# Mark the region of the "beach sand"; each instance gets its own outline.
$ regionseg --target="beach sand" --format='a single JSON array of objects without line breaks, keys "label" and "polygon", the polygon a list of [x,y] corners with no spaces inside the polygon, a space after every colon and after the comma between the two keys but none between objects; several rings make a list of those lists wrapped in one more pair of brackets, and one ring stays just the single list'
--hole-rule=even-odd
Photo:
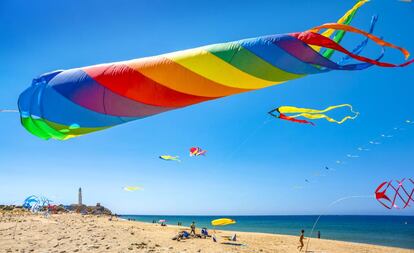
[{"label": "beach sand", "polygon": [[[293,236],[243,232],[237,232],[238,242],[244,246],[226,245],[221,243],[228,242],[223,236],[232,235],[232,232],[216,230],[218,242],[214,243],[211,238],[207,239],[196,238],[179,241],[174,241],[170,239],[185,227],[170,226],[162,227],[158,224],[154,224],[114,219],[110,221],[107,216],[83,216],[79,214],[55,214],[46,219],[42,215],[26,214],[7,214],[0,214],[0,252],[56,252],[60,253],[79,252],[212,252],[216,253],[223,252],[299,252],[296,248],[298,244],[298,237]],[[312,239],[308,250],[314,252],[348,252],[381,253],[385,252],[400,253],[414,252],[413,250],[337,241],[318,239]],[[201,232],[197,228],[197,233]]]}]

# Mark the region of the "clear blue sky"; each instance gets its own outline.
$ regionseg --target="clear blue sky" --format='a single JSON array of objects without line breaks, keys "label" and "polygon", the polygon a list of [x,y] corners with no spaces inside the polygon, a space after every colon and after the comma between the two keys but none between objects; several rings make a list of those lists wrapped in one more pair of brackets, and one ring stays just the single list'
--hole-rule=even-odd
[{"label": "clear blue sky", "polygon": [[[78,186],[84,189],[84,201],[88,204],[99,202],[118,213],[153,214],[318,214],[325,211],[337,214],[413,214],[413,209],[389,211],[382,207],[374,200],[350,199],[327,209],[328,204],[343,196],[372,194],[377,185],[384,180],[413,177],[414,149],[414,125],[401,131],[356,159],[349,159],[346,165],[336,166],[335,160],[346,160],[346,154],[357,154],[357,148],[407,119],[414,119],[413,93],[414,66],[398,69],[373,68],[355,72],[335,72],[307,77],[277,86],[201,104],[162,114],[68,141],[43,141],[31,135],[21,127],[17,114],[0,114],[0,203],[20,203],[27,196],[33,194],[45,195],[59,203],[76,203]],[[0,4],[0,108],[16,108],[18,95],[31,83],[32,78],[49,71],[149,56],[209,44],[269,34],[303,31],[313,26],[337,20],[355,1],[310,1],[306,0],[260,1],[161,1],[157,0],[145,1],[51,1],[2,0]],[[372,13],[380,14],[375,33],[414,52],[414,36],[412,32],[414,21],[414,5],[391,0],[375,0],[363,6],[352,24],[367,30]],[[320,108],[339,103],[351,103],[361,114],[357,120],[340,125],[318,121],[316,127],[275,120],[262,125],[269,117],[266,112],[281,105],[291,105]],[[192,146],[199,146],[209,151],[206,157],[188,158],[188,149]],[[156,158],[162,154],[181,155],[183,163],[166,162]],[[403,57],[387,49],[386,61],[401,62]],[[129,193],[122,190],[125,185],[138,185],[144,187],[144,191]],[[344,42],[349,49],[360,41],[361,37],[349,36]],[[319,172],[323,172],[326,165],[336,169],[325,176],[314,176]],[[371,44],[365,53],[374,56],[380,50]]]}]

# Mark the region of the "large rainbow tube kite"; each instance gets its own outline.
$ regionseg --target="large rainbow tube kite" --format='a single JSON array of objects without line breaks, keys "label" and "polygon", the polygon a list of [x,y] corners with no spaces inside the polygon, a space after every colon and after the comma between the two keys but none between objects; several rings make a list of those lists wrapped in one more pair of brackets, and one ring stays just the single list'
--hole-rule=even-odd
[{"label": "large rainbow tube kite", "polygon": [[[379,61],[382,55],[376,60],[360,56],[345,49],[339,44],[345,33],[350,32],[361,34],[383,47],[390,47],[400,50],[407,59],[409,55],[408,51],[384,41],[377,37],[348,25],[358,8],[368,1],[364,0],[359,2],[340,19],[336,23],[326,24],[304,32],[266,36],[206,46],[157,56],[46,73],[33,80],[32,85],[20,95],[18,103],[22,125],[31,133],[43,139],[54,139],[63,140],[107,128],[167,111],[235,94],[267,87],[309,75],[323,73],[333,70],[361,70],[374,65],[385,67],[401,67],[410,64],[413,60],[397,65]],[[340,52],[360,62],[358,63],[342,65],[329,60],[334,51]],[[323,29],[327,29],[322,33],[318,33]]]}]

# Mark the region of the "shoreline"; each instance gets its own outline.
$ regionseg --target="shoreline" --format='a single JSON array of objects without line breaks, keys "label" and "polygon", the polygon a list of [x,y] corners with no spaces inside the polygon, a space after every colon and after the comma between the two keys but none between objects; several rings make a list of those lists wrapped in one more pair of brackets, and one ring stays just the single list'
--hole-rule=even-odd
[{"label": "shoreline", "polygon": [[[403,215],[391,216],[383,215],[379,216],[367,215],[325,215],[317,225],[312,234],[311,240],[316,239],[320,230],[321,234],[321,239],[343,242],[357,243],[390,247],[409,249],[414,251],[414,240],[410,235],[410,231],[414,232],[413,228],[414,220],[414,216]],[[217,227],[217,229],[228,231],[234,231],[280,235],[298,236],[300,230],[305,228],[305,237],[310,237],[310,233],[315,221],[319,216],[309,215],[277,215],[255,216],[240,215],[234,216],[217,216],[189,215],[185,216],[169,215],[120,215],[124,218],[152,224],[152,220],[167,219],[167,225],[175,225],[180,222],[185,226],[190,226],[191,221],[195,221],[198,228],[206,227],[209,229],[214,229],[209,222],[214,219],[224,217],[235,219],[238,224],[222,227]]]},{"label": "shoreline", "polygon": [[[309,249],[311,245],[311,243],[315,240],[320,240],[334,242],[347,243],[359,245],[368,245],[373,246],[393,248],[398,249],[409,250],[414,253],[414,247],[412,248],[408,248],[392,246],[388,246],[371,243],[365,243],[349,241],[346,241],[334,239],[320,239],[316,237],[306,237],[307,240],[311,239],[311,242],[309,244]],[[261,235],[265,236],[268,235],[281,236],[281,237],[285,236],[292,237],[298,239],[298,236],[287,234],[276,233],[266,232],[241,231],[239,230],[230,230],[214,229],[217,231],[221,233],[240,234],[246,233],[244,234]],[[158,223],[154,223],[135,220],[129,220],[122,218],[118,217],[120,220],[128,222],[135,222],[145,224],[159,225]],[[189,230],[191,229],[187,226],[181,226],[169,224],[167,223],[167,227],[171,227],[176,229],[185,230]],[[316,230],[315,229],[314,234],[316,234]],[[168,215],[164,216],[168,218]],[[212,231],[211,227],[209,231]],[[220,217],[222,216],[218,216],[216,217]],[[305,246],[306,248],[306,244],[305,242]],[[122,216],[124,215],[119,215]]]},{"label": "shoreline", "polygon": [[[149,223],[138,221],[131,221],[114,218],[111,222],[108,216],[83,215],[72,213],[66,214],[53,214],[48,219],[39,214],[28,214],[2,215],[0,223],[0,252],[13,252],[22,250],[29,252],[146,252],[236,252],[297,252],[298,236],[252,232],[221,230],[216,230],[217,243],[213,242],[211,238],[203,239],[195,238],[177,241],[171,239],[182,230],[189,230],[188,227],[169,225],[163,227],[158,224]],[[341,253],[350,252],[383,253],[387,252],[400,253],[414,252],[414,250],[401,248],[323,239],[312,238],[308,250],[315,252],[336,252]],[[235,233],[237,234],[237,242],[230,242],[222,236],[230,236]],[[197,229],[196,233],[200,233],[200,229]],[[231,245],[222,243],[234,243]],[[210,235],[214,232],[209,230]]]}]

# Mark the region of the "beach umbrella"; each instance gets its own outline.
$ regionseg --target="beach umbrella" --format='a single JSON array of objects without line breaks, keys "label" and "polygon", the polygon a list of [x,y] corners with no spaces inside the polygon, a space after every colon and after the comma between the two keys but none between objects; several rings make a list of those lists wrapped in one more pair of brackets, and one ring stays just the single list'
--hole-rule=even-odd
[{"label": "beach umbrella", "polygon": [[212,220],[211,223],[213,226],[222,226],[234,224],[236,223],[236,221],[232,219],[226,218],[219,218],[221,219]]},{"label": "beach umbrella", "polygon": [[215,228],[217,226],[222,226],[234,224],[236,223],[236,221],[232,219],[226,218],[219,218],[221,219],[216,219],[211,221],[211,225],[215,226],[214,227],[214,231],[213,240],[216,241],[215,236],[216,233]]},{"label": "beach umbrella", "polygon": [[161,223],[165,223],[167,221],[165,219],[161,219],[157,222]]}]

